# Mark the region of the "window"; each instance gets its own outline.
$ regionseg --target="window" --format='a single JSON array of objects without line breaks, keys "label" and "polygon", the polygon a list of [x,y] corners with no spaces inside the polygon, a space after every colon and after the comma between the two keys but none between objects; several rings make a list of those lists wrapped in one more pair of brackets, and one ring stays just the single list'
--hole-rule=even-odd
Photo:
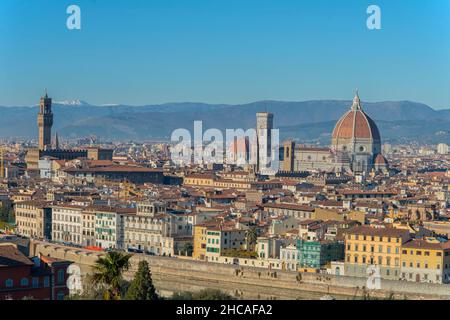
[{"label": "window", "polygon": [[57,300],[64,300],[64,297],[65,295],[63,291],[59,291],[57,295]]},{"label": "window", "polygon": [[61,270],[58,270],[57,275],[57,280],[59,284],[60,282],[60,284],[64,282],[64,279],[65,273],[63,269],[59,269]]},{"label": "window", "polygon": [[39,278],[35,277],[33,277],[32,280],[32,287],[34,288],[38,288],[39,284]]},{"label": "window", "polygon": [[28,286],[28,280],[27,278],[23,278],[20,280],[20,284],[23,288],[24,287]]},{"label": "window", "polygon": [[11,279],[7,279],[5,282],[5,286],[8,288],[9,288],[13,287],[14,283],[15,282]]}]

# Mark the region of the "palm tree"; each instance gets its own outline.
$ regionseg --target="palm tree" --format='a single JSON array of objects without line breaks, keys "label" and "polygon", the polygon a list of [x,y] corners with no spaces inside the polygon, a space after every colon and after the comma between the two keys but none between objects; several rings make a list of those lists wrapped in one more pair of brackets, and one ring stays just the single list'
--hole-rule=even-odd
[{"label": "palm tree", "polygon": [[107,253],[104,257],[100,257],[97,261],[93,267],[95,273],[92,275],[92,279],[95,284],[104,284],[107,288],[104,297],[105,300],[111,300],[109,299],[120,300],[121,284],[123,280],[122,275],[124,271],[128,269],[130,264],[129,260],[132,256],[129,254],[125,254],[116,251],[112,251]]},{"label": "palm tree", "polygon": [[251,228],[247,230],[246,237],[247,249],[254,251],[255,246],[257,241],[257,231],[256,227],[251,227]]}]

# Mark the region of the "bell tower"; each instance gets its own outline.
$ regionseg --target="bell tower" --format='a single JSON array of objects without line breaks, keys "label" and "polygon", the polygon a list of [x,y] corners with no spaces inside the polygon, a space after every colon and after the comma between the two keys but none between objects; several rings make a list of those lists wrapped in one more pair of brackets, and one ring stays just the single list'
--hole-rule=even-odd
[{"label": "bell tower", "polygon": [[51,108],[52,103],[52,99],[48,97],[47,92],[46,92],[44,97],[41,97],[40,101],[38,117],[37,122],[38,120],[39,136],[39,150],[45,150],[51,148],[51,130],[53,123],[53,114]]}]

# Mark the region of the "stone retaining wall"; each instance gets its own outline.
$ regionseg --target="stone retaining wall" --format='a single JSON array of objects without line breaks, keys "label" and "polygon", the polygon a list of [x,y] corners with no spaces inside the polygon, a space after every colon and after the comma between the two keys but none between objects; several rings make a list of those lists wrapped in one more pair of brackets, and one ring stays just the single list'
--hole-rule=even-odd
[{"label": "stone retaining wall", "polygon": [[[311,298],[315,299],[327,294],[340,298],[347,299],[362,296],[367,278],[314,274],[275,270],[270,271],[266,269],[195,261],[194,260],[134,254],[131,260],[131,267],[125,276],[131,278],[136,270],[138,262],[143,259],[147,260],[150,265],[156,288],[160,291],[170,292],[183,291],[195,291],[205,288],[222,289],[238,297],[252,299],[260,298],[303,299]],[[397,281],[381,280],[381,290],[373,290],[369,291],[370,296],[384,298],[393,293],[396,299],[450,299],[450,285],[444,285]],[[41,254],[71,261],[79,265],[83,274],[90,273],[90,268],[103,253],[61,246],[44,242],[33,241],[30,247],[30,254],[35,255]]]}]

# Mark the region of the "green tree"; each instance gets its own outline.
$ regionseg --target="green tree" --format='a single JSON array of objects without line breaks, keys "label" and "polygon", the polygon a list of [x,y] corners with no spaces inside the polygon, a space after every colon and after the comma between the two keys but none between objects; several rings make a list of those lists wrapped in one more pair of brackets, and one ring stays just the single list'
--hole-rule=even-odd
[{"label": "green tree", "polygon": [[256,227],[252,227],[248,229],[246,233],[246,237],[247,249],[253,251],[255,250],[255,248],[257,241],[257,231]]},{"label": "green tree", "polygon": [[12,208],[4,206],[1,206],[0,209],[0,221],[5,222],[9,224],[14,223],[15,219],[15,216],[14,211]]},{"label": "green tree", "polygon": [[152,281],[151,272],[147,261],[139,261],[138,269],[130,286],[125,296],[125,300],[157,300],[158,298],[155,288]]},{"label": "green tree", "polygon": [[110,299],[119,300],[121,297],[121,286],[123,283],[123,272],[129,268],[129,260],[131,257],[131,255],[115,251],[112,251],[107,253],[104,257],[99,258],[93,267],[94,271],[92,277],[93,283],[99,285],[103,285],[107,288],[104,295],[104,300],[112,300]]},{"label": "green tree", "polygon": [[192,242],[187,242],[183,245],[182,252],[182,253],[187,255],[188,256],[192,256],[193,250],[193,246]]}]

